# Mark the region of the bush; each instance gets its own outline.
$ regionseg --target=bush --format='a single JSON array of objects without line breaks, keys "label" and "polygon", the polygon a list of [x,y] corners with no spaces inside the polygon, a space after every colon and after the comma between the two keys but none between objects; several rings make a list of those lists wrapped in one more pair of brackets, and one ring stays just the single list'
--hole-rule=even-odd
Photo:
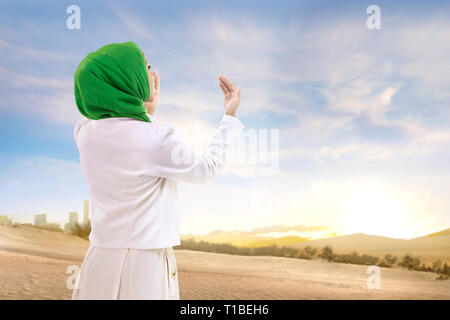
[{"label": "bush", "polygon": [[[446,280],[450,279],[450,267],[448,267],[447,263],[444,263],[443,267],[442,264],[438,259],[439,263],[439,268],[436,268],[435,272],[436,272],[438,276],[436,279],[439,280]],[[433,263],[433,267],[434,269],[434,265]]]},{"label": "bush", "polygon": [[[175,248],[190,250],[221,253],[237,255],[256,256],[264,255],[269,256],[287,257],[305,259],[311,259],[316,256],[331,262],[346,263],[364,265],[377,265],[381,267],[391,267],[397,262],[398,258],[389,254],[385,255],[383,259],[373,256],[365,254],[361,255],[356,252],[349,254],[335,254],[331,246],[326,246],[321,249],[319,256],[317,253],[319,249],[308,246],[301,250],[285,246],[279,247],[274,244],[270,246],[258,247],[240,247],[226,243],[212,243],[205,241],[196,241],[192,238],[184,240],[181,240],[181,244]],[[442,262],[436,261],[430,266],[421,263],[420,258],[407,253],[397,265],[407,268],[409,270],[433,272],[437,273],[439,279],[446,279],[450,278],[450,268],[446,263],[442,265]],[[90,232],[90,226],[76,225],[74,233],[86,239]]]},{"label": "bush", "polygon": [[421,262],[419,257],[415,257],[409,254],[406,254],[403,258],[401,262],[398,263],[399,265],[403,267],[408,268],[408,270],[419,270],[420,268],[420,264]]},{"label": "bush", "polygon": [[384,256],[384,260],[386,263],[387,264],[391,266],[395,264],[398,260],[398,258],[397,257],[390,254],[388,254]]},{"label": "bush", "polygon": [[380,260],[382,261],[377,264],[379,267],[384,267],[389,268],[393,266],[387,263],[386,262],[385,260]]},{"label": "bush", "polygon": [[91,227],[90,223],[83,224],[77,223],[75,223],[75,224],[71,226],[70,233],[84,239],[88,239],[91,231]]},{"label": "bush", "polygon": [[365,255],[360,255],[356,252],[351,253],[353,254],[348,254],[336,255],[334,261],[337,262],[354,264],[365,265],[374,265],[378,262],[379,258],[377,257],[364,254]]},{"label": "bush", "polygon": [[303,250],[299,250],[296,256],[297,258],[304,259],[311,259],[316,255],[318,250],[315,248],[310,247],[312,246],[306,246]]},{"label": "bush", "polygon": [[435,260],[437,261],[433,262],[432,267],[432,271],[435,272],[440,272],[442,266],[442,262],[439,260]]},{"label": "bush", "polygon": [[306,254],[310,259],[314,257],[317,253],[317,249],[315,248],[310,247],[312,246],[306,246],[304,249],[305,256]]},{"label": "bush", "polygon": [[382,260],[378,263],[378,266],[382,267],[386,267],[390,268],[391,267],[397,262],[398,258],[390,254],[386,254]]},{"label": "bush", "polygon": [[319,256],[319,257],[328,261],[331,262],[335,259],[335,255],[331,246],[326,246],[324,247],[323,247]]},{"label": "bush", "polygon": [[251,248],[247,247],[240,247],[225,243],[212,243],[204,241],[200,241],[198,242],[191,238],[192,239],[181,240],[180,249],[195,250],[209,252],[223,253],[237,255],[251,255],[255,256],[260,255],[264,255],[284,257],[296,257],[298,253],[297,249],[284,246],[279,248],[276,244],[270,246],[258,247]]}]

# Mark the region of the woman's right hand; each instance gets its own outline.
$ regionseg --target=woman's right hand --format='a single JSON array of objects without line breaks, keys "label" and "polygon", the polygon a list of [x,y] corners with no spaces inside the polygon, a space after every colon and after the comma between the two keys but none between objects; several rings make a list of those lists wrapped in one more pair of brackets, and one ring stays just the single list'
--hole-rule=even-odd
[{"label": "woman's right hand", "polygon": [[236,117],[236,111],[240,103],[240,96],[242,87],[237,88],[233,82],[221,74],[218,77],[219,82],[219,86],[222,90],[224,94],[224,114]]},{"label": "woman's right hand", "polygon": [[156,108],[159,102],[160,92],[160,79],[157,70],[153,71],[148,70],[148,76],[150,89],[150,93],[149,97],[147,101],[144,101],[144,105],[147,109],[147,113],[153,115]]},{"label": "woman's right hand", "polygon": [[147,72],[150,92],[148,99],[144,101],[144,105],[146,109],[149,114],[153,115],[156,108],[159,102],[160,92],[160,79],[157,70],[153,71],[150,71],[150,66],[146,57],[143,51],[142,53],[145,58]]}]

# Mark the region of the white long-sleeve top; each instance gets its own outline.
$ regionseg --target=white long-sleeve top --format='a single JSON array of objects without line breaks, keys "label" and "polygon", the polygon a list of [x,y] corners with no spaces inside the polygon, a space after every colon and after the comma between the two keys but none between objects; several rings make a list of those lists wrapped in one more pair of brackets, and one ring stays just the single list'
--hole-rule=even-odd
[{"label": "white long-sleeve top", "polygon": [[206,151],[201,156],[194,153],[180,141],[172,127],[159,125],[154,117],[148,114],[152,123],[124,117],[117,117],[98,120],[81,119],[76,122],[74,129],[74,138],[79,151],[81,165],[89,188],[91,201],[91,233],[89,239],[94,246],[108,248],[131,248],[142,249],[170,247],[180,244],[179,212],[177,200],[177,181],[199,184],[210,183],[217,175],[235,138],[241,133],[244,127],[241,121],[234,117],[226,115],[222,118],[219,128]]}]

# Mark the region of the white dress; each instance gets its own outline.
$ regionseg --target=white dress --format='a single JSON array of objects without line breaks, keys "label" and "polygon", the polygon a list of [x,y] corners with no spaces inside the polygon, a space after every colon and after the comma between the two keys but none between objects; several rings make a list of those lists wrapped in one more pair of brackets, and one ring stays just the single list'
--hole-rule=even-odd
[{"label": "white dress", "polygon": [[201,184],[212,182],[219,172],[236,137],[240,135],[244,127],[237,118],[225,115],[205,152],[200,155],[195,154],[179,139],[172,127],[159,125],[155,118],[148,114],[152,123],[125,117],[110,118],[98,120],[81,119],[76,124],[74,130],[74,138],[79,151],[81,165],[89,188],[91,201],[91,223],[90,246],[85,256],[73,294],[73,299],[179,299],[177,266],[172,247],[180,244],[179,212],[177,197],[177,185],[179,181],[190,183]]},{"label": "white dress", "polygon": [[72,298],[74,300],[168,300],[180,300],[179,292],[177,267],[173,247],[158,249],[122,249],[100,248],[90,245],[84,259],[74,287]]}]

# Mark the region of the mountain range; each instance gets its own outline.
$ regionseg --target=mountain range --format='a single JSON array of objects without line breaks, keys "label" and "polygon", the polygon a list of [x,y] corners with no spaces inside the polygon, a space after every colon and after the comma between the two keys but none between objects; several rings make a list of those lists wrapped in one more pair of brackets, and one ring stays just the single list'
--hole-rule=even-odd
[{"label": "mountain range", "polygon": [[[271,246],[269,245],[287,246],[301,249],[307,246],[315,247],[319,249],[325,246],[331,246],[336,253],[348,253],[356,251],[361,254],[369,254],[379,256],[383,256],[389,254],[401,256],[407,254],[419,256],[425,261],[433,261],[439,259],[442,261],[450,261],[450,228],[437,232],[411,239],[400,239],[359,233],[355,234],[336,236],[332,230],[323,226],[314,226],[310,227],[299,225],[292,226],[274,225],[273,226],[261,227],[253,229],[249,231],[229,231],[215,230],[205,235],[186,234],[181,236],[181,240],[193,239],[197,241],[205,241],[217,243],[227,243],[238,246],[252,247]],[[325,236],[318,238],[312,238],[309,236],[317,233]],[[296,232],[300,235],[292,235],[292,232]]]}]

